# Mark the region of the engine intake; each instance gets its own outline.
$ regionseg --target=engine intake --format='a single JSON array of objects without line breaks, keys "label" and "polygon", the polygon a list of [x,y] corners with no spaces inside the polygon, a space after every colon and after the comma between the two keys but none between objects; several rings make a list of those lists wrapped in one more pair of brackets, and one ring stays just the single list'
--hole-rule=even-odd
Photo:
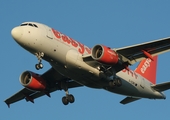
[{"label": "engine intake", "polygon": [[92,58],[97,61],[105,64],[111,65],[115,65],[118,61],[118,56],[116,52],[108,47],[101,45],[97,45],[93,47],[92,50]]},{"label": "engine intake", "polygon": [[46,83],[44,79],[43,81],[43,78],[39,75],[29,71],[27,71],[23,72],[20,76],[20,83],[25,87],[31,90],[41,91],[46,89]]}]

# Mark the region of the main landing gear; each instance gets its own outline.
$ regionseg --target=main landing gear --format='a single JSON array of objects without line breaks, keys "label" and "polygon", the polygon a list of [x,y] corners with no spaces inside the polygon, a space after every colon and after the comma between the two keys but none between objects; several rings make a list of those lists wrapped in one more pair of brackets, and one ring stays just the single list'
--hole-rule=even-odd
[{"label": "main landing gear", "polygon": [[71,94],[69,94],[67,95],[62,98],[62,101],[64,105],[68,105],[68,103],[74,103],[75,99],[73,95]]},{"label": "main landing gear", "polygon": [[112,88],[116,87],[120,87],[122,84],[122,82],[120,78],[114,78],[114,80],[112,80],[109,82],[109,86]]},{"label": "main landing gear", "polygon": [[65,95],[62,99],[62,101],[64,105],[68,105],[70,103],[74,103],[75,99],[73,95],[71,94],[69,94],[67,85],[66,84],[65,82],[64,85],[65,86],[62,86],[65,92],[66,96]]},{"label": "main landing gear", "polygon": [[36,52],[36,57],[37,57],[39,62],[37,62],[39,63],[35,65],[35,68],[38,70],[43,68],[42,59],[43,56],[44,58],[44,53],[42,52],[38,52],[37,54]]}]

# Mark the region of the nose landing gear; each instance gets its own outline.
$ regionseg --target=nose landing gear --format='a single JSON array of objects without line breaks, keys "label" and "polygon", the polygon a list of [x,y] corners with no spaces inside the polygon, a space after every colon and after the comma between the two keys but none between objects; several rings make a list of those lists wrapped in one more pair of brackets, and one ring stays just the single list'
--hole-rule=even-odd
[{"label": "nose landing gear", "polygon": [[43,68],[43,64],[41,63],[39,63],[35,65],[35,68],[38,70]]},{"label": "nose landing gear", "polygon": [[38,70],[43,68],[42,59],[43,56],[44,58],[44,53],[43,52],[39,52],[35,54],[38,59],[39,63],[38,61],[38,64],[35,65],[35,68]]}]

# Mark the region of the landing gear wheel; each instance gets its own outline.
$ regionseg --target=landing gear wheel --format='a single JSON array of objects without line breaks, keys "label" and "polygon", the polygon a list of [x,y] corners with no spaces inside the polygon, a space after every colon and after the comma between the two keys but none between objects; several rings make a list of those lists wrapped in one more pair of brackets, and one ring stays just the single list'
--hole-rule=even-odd
[{"label": "landing gear wheel", "polygon": [[116,87],[115,86],[114,81],[112,80],[110,81],[109,82],[109,86],[112,88]]},{"label": "landing gear wheel", "polygon": [[43,64],[41,63],[37,64],[36,63],[35,68],[38,70],[43,68]]},{"label": "landing gear wheel", "polygon": [[68,97],[68,101],[71,103],[74,103],[75,99],[73,95],[71,93]]},{"label": "landing gear wheel", "polygon": [[35,67],[38,71],[40,69],[39,64],[36,64]]},{"label": "landing gear wheel", "polygon": [[114,80],[109,81],[109,86],[112,88],[117,87],[119,87],[123,84],[122,83],[121,79],[117,78]]},{"label": "landing gear wheel", "polygon": [[66,96],[65,95],[62,99],[62,101],[64,105],[68,105],[69,102]]},{"label": "landing gear wheel", "polygon": [[43,68],[43,64],[41,63],[39,63],[40,70],[41,69]]},{"label": "landing gear wheel", "polygon": [[74,103],[75,99],[73,95],[71,94],[69,94],[68,87],[68,83],[70,82],[66,81],[62,81],[60,84],[61,86],[61,90],[62,88],[65,92],[65,95],[62,99],[62,101],[64,105],[68,105],[70,103]]},{"label": "landing gear wheel", "polygon": [[122,85],[122,81],[120,79],[116,79],[115,82],[116,86],[119,87]]}]

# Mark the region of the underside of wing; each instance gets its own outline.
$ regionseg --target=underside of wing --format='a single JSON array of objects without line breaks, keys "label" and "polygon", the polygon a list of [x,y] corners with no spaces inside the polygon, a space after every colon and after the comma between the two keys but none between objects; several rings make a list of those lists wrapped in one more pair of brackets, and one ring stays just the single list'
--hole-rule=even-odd
[{"label": "underside of wing", "polygon": [[35,92],[29,90],[25,88],[21,90],[7,99],[4,101],[8,106],[9,108],[10,106],[10,104],[14,103],[23,99],[24,99],[27,94],[30,95]]},{"label": "underside of wing", "polygon": [[155,56],[166,52],[169,51],[170,51],[170,38],[163,38],[165,39],[154,40],[156,41],[147,42],[139,44],[134,45],[121,48],[115,49],[114,49],[119,55],[123,62],[127,62],[131,65],[144,59],[149,57],[149,55],[151,56]]},{"label": "underside of wing", "polygon": [[38,91],[32,90],[25,88],[24,88],[4,101],[8,106],[9,108],[10,106],[10,104],[14,103],[23,99],[26,99],[26,101],[30,101],[30,102],[34,103],[34,99],[35,99],[44,95],[48,95],[46,96],[50,97],[50,93],[55,91],[58,90],[62,90],[61,83],[64,82],[67,84],[67,88],[73,88],[82,86],[84,86],[72,80],[70,80],[66,77],[63,76],[56,71],[52,68],[46,72],[40,76],[42,76],[42,78],[49,81],[47,81],[50,87],[49,86],[48,90]]}]

